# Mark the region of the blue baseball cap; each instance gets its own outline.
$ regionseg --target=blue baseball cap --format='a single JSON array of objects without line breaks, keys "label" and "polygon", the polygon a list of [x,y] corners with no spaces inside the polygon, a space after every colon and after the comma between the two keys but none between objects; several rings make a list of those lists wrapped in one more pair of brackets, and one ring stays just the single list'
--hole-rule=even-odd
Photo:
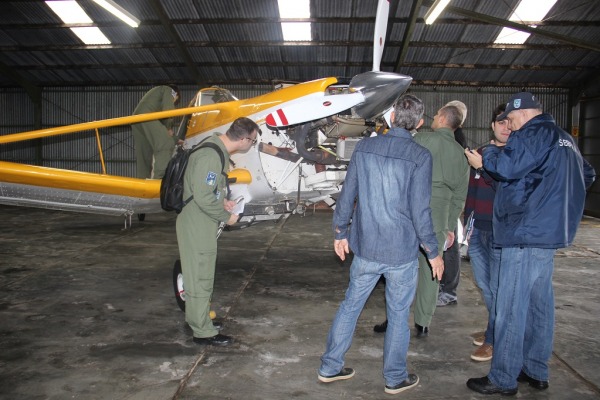
[{"label": "blue baseball cap", "polygon": [[506,119],[509,113],[515,110],[526,109],[542,109],[542,105],[532,93],[528,92],[519,92],[511,97],[506,106],[506,110],[496,118],[496,121],[500,121]]}]

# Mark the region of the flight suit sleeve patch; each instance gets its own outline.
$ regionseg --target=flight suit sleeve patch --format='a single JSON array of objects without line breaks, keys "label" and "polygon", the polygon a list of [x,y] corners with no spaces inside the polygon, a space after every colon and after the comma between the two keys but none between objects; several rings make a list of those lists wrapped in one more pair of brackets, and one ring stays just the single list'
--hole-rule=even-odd
[{"label": "flight suit sleeve patch", "polygon": [[206,178],[206,184],[210,186],[214,186],[216,182],[217,175],[215,172],[209,171]]}]

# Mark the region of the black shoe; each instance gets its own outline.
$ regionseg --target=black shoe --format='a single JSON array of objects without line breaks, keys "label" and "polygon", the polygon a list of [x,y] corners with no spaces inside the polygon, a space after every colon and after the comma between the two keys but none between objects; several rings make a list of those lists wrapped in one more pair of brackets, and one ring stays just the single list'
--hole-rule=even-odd
[{"label": "black shoe", "polygon": [[138,221],[143,222],[145,219],[146,214],[144,213],[139,213],[141,214],[137,214]]},{"label": "black shoe", "polygon": [[415,322],[415,327],[417,331],[416,337],[419,338],[423,338],[428,336],[429,332],[429,328],[426,326],[422,326],[416,323]]},{"label": "black shoe", "polygon": [[342,369],[338,374],[327,376],[325,376],[318,374],[318,380],[322,382],[327,383],[336,381],[341,380],[346,380],[351,378],[355,375],[355,371],[351,368],[342,368]]},{"label": "black shoe", "polygon": [[511,396],[515,395],[518,391],[518,387],[511,389],[503,389],[495,385],[486,376],[481,378],[472,378],[467,381],[468,388],[479,393],[488,395],[489,394],[500,394],[504,396]]},{"label": "black shoe", "polygon": [[214,321],[214,319],[212,322],[214,327],[216,327],[214,328],[220,331],[223,327],[223,326],[222,322]]},{"label": "black shoe", "polygon": [[385,386],[385,392],[389,394],[396,394],[409,389],[415,386],[419,383],[419,377],[415,374],[409,374],[406,380],[399,384],[394,386]]},{"label": "black shoe", "polygon": [[193,342],[197,344],[205,345],[222,346],[227,346],[233,343],[233,339],[232,337],[220,334],[211,337],[205,338],[201,338],[193,337]]},{"label": "black shoe", "polygon": [[374,326],[373,330],[378,333],[382,333],[386,332],[388,324],[388,320],[387,319],[382,323]]},{"label": "black shoe", "polygon": [[548,388],[549,386],[549,381],[538,380],[533,378],[529,376],[522,370],[519,375],[517,379],[517,381],[522,383],[526,382],[532,387],[538,390],[544,390]]}]

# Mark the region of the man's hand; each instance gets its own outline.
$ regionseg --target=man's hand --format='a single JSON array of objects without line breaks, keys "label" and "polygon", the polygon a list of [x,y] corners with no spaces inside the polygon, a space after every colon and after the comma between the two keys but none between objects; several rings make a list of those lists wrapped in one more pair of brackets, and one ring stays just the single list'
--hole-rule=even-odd
[{"label": "man's hand", "polygon": [[237,223],[238,219],[239,219],[239,215],[237,214],[231,214],[230,218],[229,219],[226,224],[228,225],[232,225],[236,223]]},{"label": "man's hand", "polygon": [[450,248],[454,244],[455,236],[454,232],[453,231],[449,231],[447,234],[446,243],[446,249]]},{"label": "man's hand", "polygon": [[443,259],[441,255],[438,255],[437,257],[433,259],[429,259],[429,262],[432,270],[432,274],[434,279],[436,278],[439,280],[441,280],[443,274],[444,268],[444,264]]},{"label": "man's hand", "polygon": [[347,239],[343,239],[339,240],[334,240],[334,249],[336,253],[340,258],[343,262],[345,260],[346,256],[349,252],[349,248],[348,241]]},{"label": "man's hand", "polygon": [[224,208],[226,211],[231,213],[233,210],[236,204],[236,202],[232,200],[230,200],[224,199]]},{"label": "man's hand", "polygon": [[476,169],[479,169],[483,167],[483,165],[482,156],[476,151],[472,151],[469,149],[465,149],[464,153],[470,166]]}]

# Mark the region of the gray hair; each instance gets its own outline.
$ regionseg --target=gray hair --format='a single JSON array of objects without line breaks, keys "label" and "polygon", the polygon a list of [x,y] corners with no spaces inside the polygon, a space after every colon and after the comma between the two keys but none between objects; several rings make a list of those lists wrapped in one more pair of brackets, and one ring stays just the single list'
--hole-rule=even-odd
[{"label": "gray hair", "polygon": [[424,106],[422,100],[412,95],[406,94],[399,98],[394,105],[394,118],[392,122],[393,127],[398,127],[403,128],[409,131],[415,130],[424,113]]},{"label": "gray hair", "polygon": [[445,106],[440,109],[439,113],[445,117],[446,121],[446,125],[453,130],[457,129],[461,124],[462,114],[458,108],[458,107],[450,105],[451,106]]}]

